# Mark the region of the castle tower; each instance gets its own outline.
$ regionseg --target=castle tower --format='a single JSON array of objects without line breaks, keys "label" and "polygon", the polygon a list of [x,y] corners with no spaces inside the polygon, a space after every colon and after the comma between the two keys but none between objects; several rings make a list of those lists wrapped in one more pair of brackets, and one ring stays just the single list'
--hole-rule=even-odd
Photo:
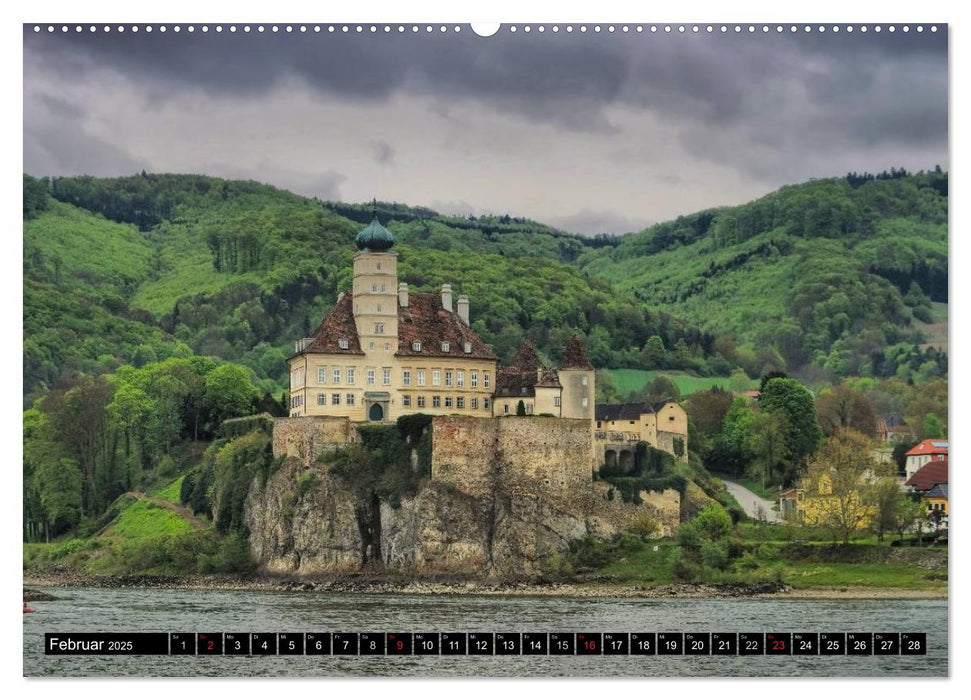
[{"label": "castle tower", "polygon": [[381,365],[389,365],[398,348],[398,314],[399,292],[397,273],[397,253],[389,251],[395,241],[392,233],[382,226],[376,218],[354,239],[358,250],[353,259],[353,314],[362,350]]},{"label": "castle tower", "polygon": [[591,421],[595,420],[595,370],[578,336],[574,334],[565,349],[562,361],[557,371],[562,389],[562,417],[566,418],[587,419]]}]

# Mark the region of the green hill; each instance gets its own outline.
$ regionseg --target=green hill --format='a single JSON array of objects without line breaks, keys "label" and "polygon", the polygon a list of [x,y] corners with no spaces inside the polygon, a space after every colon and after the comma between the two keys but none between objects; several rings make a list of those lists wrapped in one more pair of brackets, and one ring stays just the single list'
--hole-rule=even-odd
[{"label": "green hill", "polygon": [[[25,402],[43,394],[66,372],[104,373],[124,364],[158,360],[187,351],[238,362],[252,369],[264,391],[281,392],[286,380],[286,362],[294,339],[308,335],[351,280],[352,241],[362,223],[377,214],[398,237],[402,279],[418,291],[435,292],[448,280],[471,297],[474,328],[507,361],[526,336],[553,362],[573,331],[584,335],[593,361],[601,366],[645,368],[659,366],[705,374],[725,374],[732,368],[714,349],[715,337],[580,271],[573,263],[585,253],[616,244],[611,238],[582,239],[530,221],[505,217],[463,219],[396,204],[352,205],[311,200],[265,185],[197,176],[144,174],[115,180],[86,177],[25,180],[25,286],[31,298],[24,311],[29,351],[25,367]],[[643,350],[654,335],[665,349],[661,357]],[[65,326],[72,330],[66,338],[57,334]]]},{"label": "green hill", "polygon": [[726,377],[739,365],[753,377],[774,369],[823,368],[834,375],[863,374],[928,378],[947,374],[941,340],[947,300],[947,173],[892,174],[853,176],[789,186],[744,206],[703,211],[623,237],[583,238],[513,216],[456,217],[395,203],[345,204],[305,198],[267,185],[191,175],[144,174],[116,179],[77,177],[38,180],[25,176],[24,224],[25,328],[24,398],[27,405],[64,377],[80,372],[98,374],[191,352],[241,363],[252,370],[262,390],[279,394],[286,386],[286,359],[294,339],[308,335],[351,280],[352,237],[375,214],[397,235],[401,277],[416,291],[433,292],[448,280],[471,297],[474,327],[505,361],[526,336],[554,363],[569,334],[580,332],[596,366]]},{"label": "green hill", "polygon": [[[852,174],[844,178],[822,180],[786,187],[747,205],[700,212],[624,237],[616,247],[587,253],[578,261],[581,269],[718,335],[729,335],[749,349],[776,348],[788,370],[811,364],[839,375],[881,373],[878,358],[887,346],[925,342],[925,323],[934,322],[931,304],[947,302],[947,174],[939,171],[912,175],[896,170],[876,176]],[[753,365],[755,352],[744,352],[731,357],[755,374],[765,368]]]}]

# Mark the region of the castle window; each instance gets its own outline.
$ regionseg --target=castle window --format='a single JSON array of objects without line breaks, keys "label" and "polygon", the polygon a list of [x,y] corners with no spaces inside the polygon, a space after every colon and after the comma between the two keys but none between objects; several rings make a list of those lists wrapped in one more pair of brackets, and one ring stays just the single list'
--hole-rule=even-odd
[{"label": "castle window", "polygon": [[490,407],[490,399],[488,398],[484,398],[483,401],[483,408],[487,411]]},{"label": "castle window", "polygon": [[503,410],[504,414],[509,414],[509,404],[504,404]]},{"label": "castle window", "polygon": [[474,397],[470,399],[470,405],[472,410],[478,410],[479,406],[478,405],[478,398]]},{"label": "castle window", "polygon": [[378,261],[376,263],[376,270],[381,270],[381,263],[382,262]]},{"label": "castle window", "polygon": [[426,374],[424,369],[419,369],[417,372],[417,382],[418,386],[425,386],[426,380]]},{"label": "castle window", "polygon": [[376,306],[376,310],[378,313],[382,312],[382,306],[381,304],[377,304]]},{"label": "castle window", "polygon": [[384,350],[387,351],[385,352],[390,351],[390,343],[386,342],[384,345]]},{"label": "castle window", "polygon": [[425,396],[420,394],[417,398],[417,405],[420,409],[425,407]]},{"label": "castle window", "polygon": [[339,347],[340,349],[345,350],[349,349],[349,342],[347,338],[340,338],[338,342]]},{"label": "castle window", "polygon": [[340,405],[341,401],[341,395],[337,393],[333,394],[332,395],[331,400],[331,404],[335,406]]},{"label": "castle window", "polygon": [[372,351],[375,349],[375,343],[372,341],[370,341],[369,344],[369,350]]},{"label": "castle window", "polygon": [[356,395],[350,393],[346,394],[346,405],[349,406],[354,406],[355,404],[355,396]]},{"label": "castle window", "polygon": [[320,366],[317,370],[317,383],[322,384],[326,383],[326,369]]},{"label": "castle window", "polygon": [[486,389],[490,388],[490,377],[489,372],[484,372],[483,375],[483,385]]},{"label": "castle window", "polygon": [[441,344],[441,351],[444,352],[449,352],[450,346],[449,342],[443,341]]},{"label": "castle window", "polygon": [[456,374],[456,383],[458,387],[464,387],[464,383],[465,375],[464,371],[458,370]]},{"label": "castle window", "polygon": [[465,405],[464,407],[465,402],[464,397],[460,397],[462,396],[456,398],[456,407],[459,409],[464,409]]},{"label": "castle window", "polygon": [[336,367],[332,371],[333,383],[338,384],[340,383],[340,369]]},{"label": "castle window", "polygon": [[556,396],[555,398],[554,396],[554,406],[557,407],[561,407],[561,398],[560,396]]},{"label": "castle window", "polygon": [[432,407],[437,408],[441,407],[441,397],[435,394],[432,398]]},{"label": "castle window", "polygon": [[375,334],[383,334],[384,332],[384,324],[382,323],[375,323],[374,326],[374,330]]},{"label": "castle window", "polygon": [[416,352],[420,352],[421,350],[421,342],[419,341],[413,341],[412,344],[412,350]]},{"label": "castle window", "polygon": [[533,405],[532,403],[525,405],[526,414],[528,415],[532,415],[533,413]]},{"label": "castle window", "polygon": [[382,382],[384,386],[389,386],[391,383],[391,368],[383,368],[382,373]]},{"label": "castle window", "polygon": [[452,371],[446,369],[445,374],[445,386],[450,388],[453,384]]},{"label": "castle window", "polygon": [[386,291],[385,284],[381,284],[380,286],[380,290],[383,294]]},{"label": "castle window", "polygon": [[581,382],[583,386],[587,386],[588,384],[588,380],[587,376],[583,376]]},{"label": "castle window", "polygon": [[346,370],[346,380],[347,384],[352,385],[355,383],[355,368],[349,366]]},{"label": "castle window", "polygon": [[409,395],[403,395],[402,400],[402,406],[406,408],[410,407],[411,405],[411,396]]},{"label": "castle window", "polygon": [[373,386],[375,383],[375,373],[374,369],[367,369],[366,374],[366,384],[369,386]]},{"label": "castle window", "polygon": [[448,408],[452,408],[453,402],[452,397],[450,396],[446,396],[445,399],[445,407]]},{"label": "castle window", "polygon": [[472,388],[477,388],[478,384],[478,370],[471,370],[470,375],[470,383]]},{"label": "castle window", "polygon": [[587,397],[583,397],[582,400],[582,405],[583,407],[587,407],[588,405],[588,399]]},{"label": "castle window", "polygon": [[432,382],[433,386],[440,386],[441,382],[441,374],[440,370],[432,370]]},{"label": "castle window", "polygon": [[405,386],[410,386],[411,380],[411,371],[406,369],[402,371],[402,384]]},{"label": "castle window", "polygon": [[675,420],[675,416],[672,415],[668,417],[668,420],[671,421]]},{"label": "castle window", "polygon": [[318,406],[322,406],[326,405],[326,395],[323,393],[318,393],[317,396],[317,404]]},{"label": "castle window", "polygon": [[525,396],[526,396],[528,392],[526,386],[522,386],[521,388],[520,395]]},{"label": "castle window", "polygon": [[465,342],[464,345],[464,352],[467,354],[471,353],[472,349],[472,344],[469,342]]},{"label": "castle window", "polygon": [[377,284],[372,284],[372,292],[377,292]]}]

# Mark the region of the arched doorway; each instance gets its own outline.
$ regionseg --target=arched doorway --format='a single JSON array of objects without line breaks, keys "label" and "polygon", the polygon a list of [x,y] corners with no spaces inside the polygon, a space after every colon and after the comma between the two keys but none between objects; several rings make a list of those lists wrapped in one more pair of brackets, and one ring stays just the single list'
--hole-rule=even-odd
[{"label": "arched doorway", "polygon": [[605,463],[607,467],[612,468],[616,466],[617,459],[617,455],[616,451],[608,448],[605,452]]},{"label": "arched doorway", "polygon": [[368,414],[370,422],[379,422],[383,421],[384,415],[384,410],[380,403],[373,403],[370,408]]}]

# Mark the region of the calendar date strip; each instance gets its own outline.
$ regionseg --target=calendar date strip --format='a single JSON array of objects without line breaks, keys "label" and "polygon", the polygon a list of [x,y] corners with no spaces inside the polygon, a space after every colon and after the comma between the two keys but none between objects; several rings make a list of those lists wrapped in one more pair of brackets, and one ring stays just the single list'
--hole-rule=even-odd
[{"label": "calendar date strip", "polygon": [[124,655],[259,656],[677,656],[799,656],[803,655],[850,656],[926,655],[926,633],[724,632],[518,632],[334,632],[266,633],[235,632],[201,633],[178,632],[174,633],[45,633],[45,655],[78,655],[101,656]]}]

